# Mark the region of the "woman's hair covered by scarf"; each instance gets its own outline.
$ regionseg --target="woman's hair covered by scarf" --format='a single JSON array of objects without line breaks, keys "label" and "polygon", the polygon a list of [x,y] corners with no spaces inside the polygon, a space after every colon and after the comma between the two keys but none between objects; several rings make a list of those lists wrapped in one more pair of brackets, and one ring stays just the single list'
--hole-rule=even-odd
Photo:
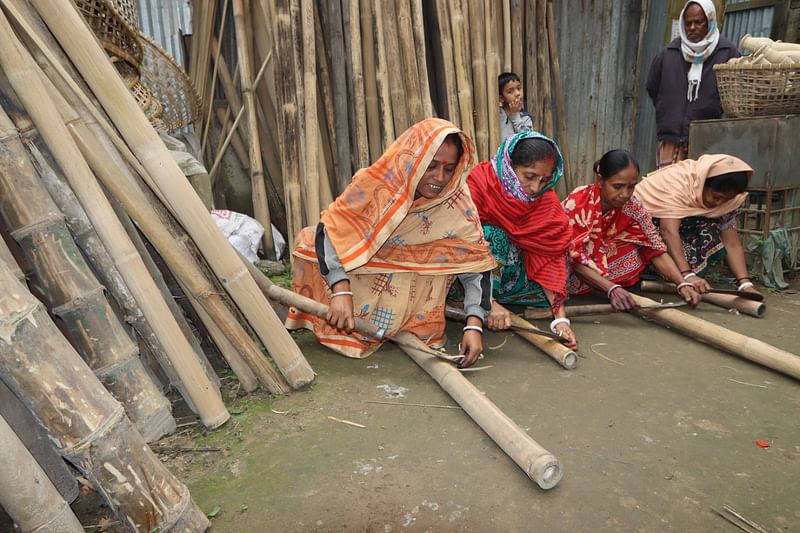
[{"label": "woman's hair covered by scarf", "polygon": [[675,219],[697,216],[716,218],[731,212],[738,208],[747,199],[747,191],[737,195],[729,201],[717,207],[707,207],[703,202],[703,191],[707,179],[734,172],[745,172],[752,176],[753,169],[744,161],[734,156],[723,154],[706,154],[695,160],[688,159],[661,168],[647,175],[635,188],[634,195],[641,200],[645,208],[656,218]]},{"label": "woman's hair covered by scarf", "polygon": [[[443,119],[430,118],[413,125],[396,139],[372,165],[358,171],[346,189],[322,214],[321,219],[343,265],[348,271],[365,264],[377,251],[410,213],[427,211],[441,205],[459,192],[465,182],[467,174],[474,164],[475,148],[471,140],[453,124]],[[450,134],[458,134],[463,149],[463,153],[456,166],[452,180],[437,198],[430,200],[422,198],[415,201],[415,191],[420,181],[439,148]]]},{"label": "woman's hair covered by scarf", "polygon": [[[691,65],[687,75],[688,87],[687,98],[689,102],[697,99],[701,81],[703,64],[713,53],[718,45],[720,34],[716,19],[716,10],[712,0],[690,0],[685,5],[679,16],[679,29],[681,41],[681,49],[684,59]],[[692,4],[697,4],[702,8],[708,22],[708,34],[698,42],[693,42],[689,39],[685,29],[684,20],[686,10]]]},{"label": "woman's hair covered by scarf", "polygon": [[[523,131],[509,137],[502,142],[498,149],[497,153],[492,159],[492,164],[505,192],[511,196],[523,202],[529,202],[555,187],[558,181],[562,178],[564,167],[563,158],[557,144],[550,138],[536,131]],[[525,192],[513,168],[512,155],[519,142],[527,139],[540,139],[550,144],[554,150],[555,156],[553,175],[553,179],[532,196]]]}]

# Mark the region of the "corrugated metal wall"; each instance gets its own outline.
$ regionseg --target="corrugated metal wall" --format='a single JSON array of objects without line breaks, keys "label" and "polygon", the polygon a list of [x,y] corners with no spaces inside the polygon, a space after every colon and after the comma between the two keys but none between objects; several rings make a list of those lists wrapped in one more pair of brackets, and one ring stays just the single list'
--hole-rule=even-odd
[{"label": "corrugated metal wall", "polygon": [[141,31],[152,38],[169,54],[175,59],[178,64],[186,68],[186,64],[183,47],[181,43],[181,35],[191,34],[191,8],[189,0],[138,0],[139,24]]},{"label": "corrugated metal wall", "polygon": [[[643,121],[645,128],[640,127],[636,115],[643,116],[634,108],[645,109],[651,104],[642,97],[640,86],[636,81],[636,65],[641,18],[644,5],[664,3],[628,0],[613,0],[602,2],[587,0],[564,0],[555,3],[556,11],[562,80],[566,106],[566,122],[572,174],[571,185],[587,183],[593,179],[592,164],[605,152],[614,148],[637,150],[635,139],[655,137],[654,123]],[[645,36],[656,35],[660,46],[663,29],[653,28],[659,21],[650,20]],[[650,58],[643,56],[643,66],[639,76],[643,81]],[[648,19],[659,18],[663,25],[663,12],[654,17],[653,9],[648,9]]]},{"label": "corrugated metal wall", "polygon": [[[728,11],[725,16],[725,21],[722,30],[723,35],[725,36],[738,46],[741,37],[748,33],[752,36],[763,37],[770,37],[772,29],[775,12],[775,6],[767,6],[758,8],[738,11]],[[727,4],[729,8],[747,0],[728,0]]]}]

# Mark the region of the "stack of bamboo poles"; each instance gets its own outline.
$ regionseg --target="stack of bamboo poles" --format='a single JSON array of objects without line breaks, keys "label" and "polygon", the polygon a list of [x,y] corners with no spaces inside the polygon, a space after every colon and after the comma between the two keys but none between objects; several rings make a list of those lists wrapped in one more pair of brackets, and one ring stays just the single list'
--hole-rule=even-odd
[{"label": "stack of bamboo poles", "polygon": [[[567,157],[565,121],[552,0],[506,0],[502,2],[454,0],[401,0],[387,3],[380,0],[224,0],[220,2],[195,3],[189,72],[204,105],[203,120],[195,125],[200,132],[203,155],[215,185],[217,206],[252,213],[267,229],[272,222],[286,235],[291,248],[300,228],[317,223],[321,211],[346,187],[354,173],[377,159],[390,143],[411,125],[426,117],[439,116],[451,120],[476,141],[480,161],[491,158],[500,143],[498,74],[514,70],[523,81],[526,107],[533,116],[534,128],[559,140]],[[237,199],[229,203],[233,182],[241,182],[242,171],[249,176],[252,201],[243,206]],[[265,253],[271,254],[270,231],[265,232]],[[571,186],[568,168],[567,177],[560,185],[562,193]]]},{"label": "stack of bamboo poles", "polygon": [[[0,230],[0,377],[41,423],[59,453],[75,465],[98,489],[128,531],[202,530],[209,524],[183,487],[145,445],[175,430],[175,423],[164,390],[173,385],[206,427],[217,428],[231,417],[221,399],[217,374],[203,351],[196,330],[207,331],[224,359],[215,362],[233,369],[246,392],[262,387],[274,395],[305,387],[314,379],[313,371],[233,249],[228,244],[76,9],[70,4],[39,0],[6,0],[0,15]],[[62,501],[43,495],[39,511],[28,504],[37,494],[22,494],[12,503],[13,493],[4,492],[0,504],[20,509],[20,520],[67,518]],[[178,296],[189,301],[194,328],[174,300]],[[255,91],[246,90],[241,109],[254,110]],[[20,456],[19,447],[2,446],[2,452]],[[250,149],[251,168],[257,168],[257,153]],[[235,1],[232,10],[241,16],[242,1]],[[245,79],[259,76],[244,68]],[[177,281],[171,288],[164,279]]]}]

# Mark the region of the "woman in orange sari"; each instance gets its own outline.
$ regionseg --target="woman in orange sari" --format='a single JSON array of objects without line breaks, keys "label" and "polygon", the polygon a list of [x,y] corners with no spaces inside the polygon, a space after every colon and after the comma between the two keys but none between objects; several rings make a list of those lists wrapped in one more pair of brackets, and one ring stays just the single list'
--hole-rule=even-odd
[{"label": "woman in orange sari", "polygon": [[450,284],[458,277],[465,289],[465,310],[468,317],[461,342],[464,367],[472,365],[482,351],[482,324],[491,307],[490,271],[495,265],[484,240],[476,210],[465,182],[467,171],[473,164],[475,150],[471,140],[452,124],[442,119],[428,119],[414,125],[401,135],[373,165],[359,171],[345,190],[323,213],[318,228],[307,227],[298,235],[292,279],[293,291],[331,306],[326,321],[291,308],[286,324],[288,329],[305,328],[312,330],[321,343],[348,357],[363,358],[374,352],[382,342],[352,331],[356,315],[370,321],[391,336],[402,330],[411,332],[428,345],[436,347],[444,343],[445,300]]}]

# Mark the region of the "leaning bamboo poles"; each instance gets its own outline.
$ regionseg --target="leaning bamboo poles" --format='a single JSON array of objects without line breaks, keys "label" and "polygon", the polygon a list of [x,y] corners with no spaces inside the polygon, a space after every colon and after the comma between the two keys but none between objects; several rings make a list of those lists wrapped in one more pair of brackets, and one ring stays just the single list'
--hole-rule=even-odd
[{"label": "leaning bamboo poles", "polygon": [[4,418],[0,415],[0,464],[4,465],[0,472],[0,504],[24,533],[82,533],[84,530],[67,503],[58,492],[56,488]]},{"label": "leaning bamboo poles", "polygon": [[313,380],[314,374],[299,350],[251,279],[247,276],[234,250],[227,243],[184,178],[182,173],[145,117],[136,107],[134,100],[74,8],[51,0],[34,0],[33,5],[53,32],[140,161],[156,188],[166,199],[167,205],[190,234],[217,276],[267,348],[289,384],[295,388],[304,387]]},{"label": "leaning bamboo poles", "polygon": [[[661,309],[656,311],[636,310],[636,313],[672,328],[690,337],[706,343],[729,353],[739,356],[800,380],[800,357],[770,345],[762,341],[738,333],[723,327],[676,310],[670,309]],[[633,294],[633,297],[640,306],[657,305],[656,301]]]},{"label": "leaning bamboo poles", "polygon": [[35,415],[60,453],[81,471],[105,498],[126,531],[201,531],[209,526],[208,519],[192,501],[187,488],[171,474],[147,445],[124,414],[122,406],[106,392],[91,371],[62,336],[39,302],[15,278],[6,265],[0,265],[0,377]]},{"label": "leaning bamboo poles", "polygon": [[0,134],[3,147],[0,158],[0,212],[12,235],[19,244],[36,275],[36,285],[52,313],[60,318],[70,340],[109,391],[123,404],[128,415],[149,443],[175,430],[170,403],[153,384],[140,361],[138,347],[132,341],[118,320],[104,294],[102,287],[83,258],[65,224],[64,218],[41,183],[24,149],[18,133],[4,111],[0,109]]},{"label": "leaning bamboo poles", "polygon": [[[185,337],[181,334],[136,252],[91,173],[87,164],[72,141],[63,123],[52,119],[58,112],[37,75],[32,58],[16,39],[5,15],[0,13],[0,62],[11,84],[70,182],[72,188],[84,206],[92,206],[87,213],[106,247],[115,259],[117,266],[168,353],[177,372],[189,391],[203,421],[208,427],[218,427],[230,417],[213,385],[204,374]],[[88,32],[74,8],[70,7],[83,31]],[[138,109],[132,99],[128,109]],[[118,76],[112,66],[109,75]],[[98,46],[92,35],[91,46]],[[118,94],[128,94],[126,90],[120,90]]]},{"label": "leaning bamboo poles", "polygon": [[255,99],[253,88],[253,81],[251,47],[252,42],[247,38],[247,32],[245,28],[244,0],[232,0],[240,73],[240,79],[244,101],[244,106],[247,114],[248,138],[248,153],[249,157],[253,203],[255,217],[265,229],[263,236],[264,252],[268,258],[274,257],[274,244],[271,229],[271,220],[266,190],[259,140],[259,135]]}]

